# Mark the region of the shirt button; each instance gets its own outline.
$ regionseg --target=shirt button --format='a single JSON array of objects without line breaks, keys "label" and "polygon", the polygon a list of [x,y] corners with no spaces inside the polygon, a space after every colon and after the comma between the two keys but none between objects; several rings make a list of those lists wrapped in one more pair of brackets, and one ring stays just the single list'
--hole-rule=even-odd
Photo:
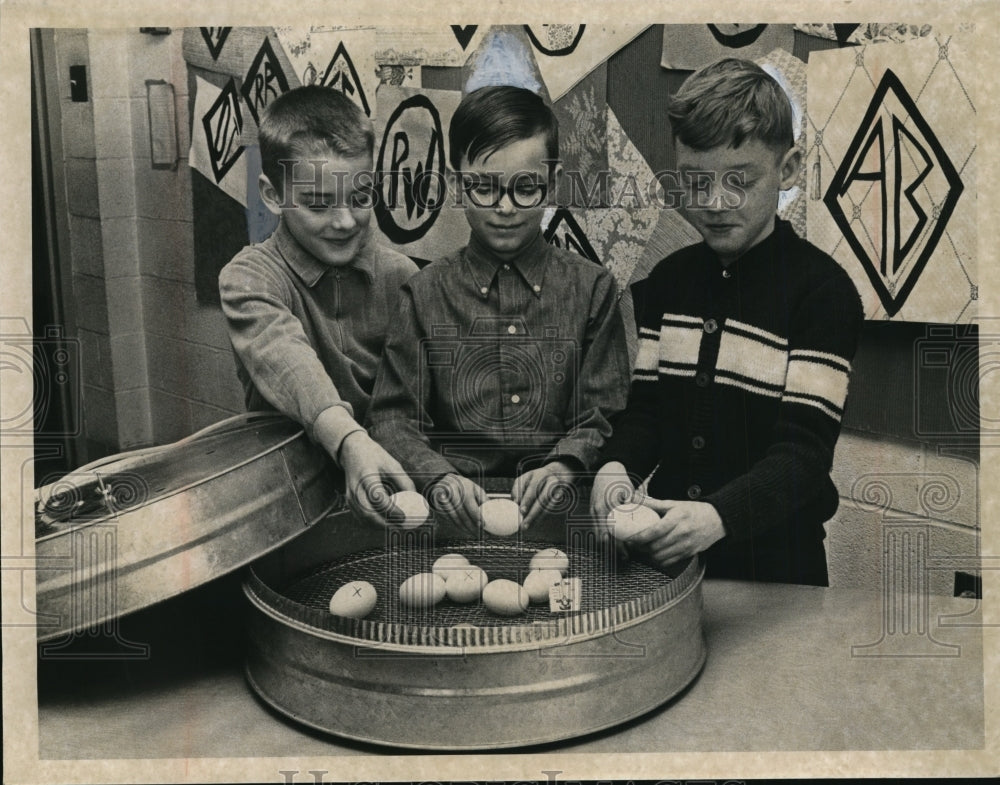
[{"label": "shirt button", "polygon": [[717,321],[713,319],[710,319],[705,322],[704,327],[704,331],[709,334],[715,333],[718,328],[718,324]]},{"label": "shirt button", "polygon": [[533,290],[535,293],[539,293],[541,290],[541,289],[540,285],[535,285],[533,286]]},{"label": "shirt button", "polygon": [[480,288],[480,290],[481,294],[485,296],[486,295],[488,294],[488,287],[485,287],[485,286]]},{"label": "shirt button", "polygon": [[705,447],[705,440],[703,436],[697,435],[692,438],[692,444],[693,448],[699,450]]},{"label": "shirt button", "polygon": [[689,499],[694,500],[700,498],[702,491],[701,487],[697,483],[688,488],[687,493]]},{"label": "shirt button", "polygon": [[513,396],[512,394],[511,399],[510,399],[512,403],[517,404],[519,403],[521,399],[520,399],[519,395],[515,394]]},{"label": "shirt button", "polygon": [[508,271],[510,270],[510,266],[508,264],[504,264],[503,266],[503,270]]},{"label": "shirt button", "polygon": [[732,277],[732,276],[731,272],[727,269],[722,270],[722,277],[726,279],[728,279]]},{"label": "shirt button", "polygon": [[514,325],[509,325],[507,329],[508,334],[512,334],[512,335],[517,333],[517,327]]},{"label": "shirt button", "polygon": [[709,375],[705,372],[699,372],[695,378],[695,382],[697,386],[703,388],[708,386],[709,382]]}]

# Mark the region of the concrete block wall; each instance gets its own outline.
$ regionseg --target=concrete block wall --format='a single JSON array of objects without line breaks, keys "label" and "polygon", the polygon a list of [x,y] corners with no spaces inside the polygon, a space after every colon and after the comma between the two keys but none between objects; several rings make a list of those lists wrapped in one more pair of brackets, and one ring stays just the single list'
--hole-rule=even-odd
[{"label": "concrete block wall", "polygon": [[[89,456],[170,442],[244,409],[220,309],[199,304],[195,298],[190,174],[186,158],[189,145],[187,80],[179,30],[167,36],[154,36],[131,30],[57,30],[55,44],[62,119],[61,139],[69,214],[70,250],[63,261],[71,274],[77,337],[81,344],[86,432]],[[146,80],[162,80],[174,86],[178,159],[175,169],[154,169],[151,162]],[[86,103],[70,101],[69,65],[87,65],[90,96]]]},{"label": "concrete block wall", "polygon": [[979,466],[971,459],[938,453],[935,449],[915,442],[892,441],[858,432],[844,431],[838,443],[832,475],[840,496],[840,506],[836,515],[827,525],[827,547],[831,586],[858,586],[879,590],[887,578],[894,581],[922,581],[930,593],[952,595],[956,572],[976,573],[975,561],[980,554],[979,487]]}]

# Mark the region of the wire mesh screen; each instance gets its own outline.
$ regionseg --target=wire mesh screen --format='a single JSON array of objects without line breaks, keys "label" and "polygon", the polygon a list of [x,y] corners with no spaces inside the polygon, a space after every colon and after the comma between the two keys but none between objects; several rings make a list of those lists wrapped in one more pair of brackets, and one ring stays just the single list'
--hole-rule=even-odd
[{"label": "wire mesh screen", "polygon": [[[447,598],[431,608],[410,608],[399,602],[399,587],[409,576],[430,571],[435,560],[445,553],[459,553],[486,572],[490,580],[507,579],[521,583],[528,574],[531,559],[538,551],[551,548],[551,543],[524,541],[468,541],[453,541],[432,547],[385,546],[357,552],[289,580],[285,585],[270,587],[258,586],[266,600],[283,613],[309,625],[357,638],[382,642],[461,646],[518,643],[610,629],[666,604],[698,578],[694,563],[675,578],[640,562],[616,560],[613,548],[565,548],[570,564],[565,576],[581,580],[580,609],[564,613],[552,612],[547,604],[531,604],[525,613],[510,618],[494,614],[480,601],[462,605]],[[331,614],[328,609],[331,597],[343,584],[361,579],[374,585],[379,599],[371,613],[364,620],[348,619]]]}]

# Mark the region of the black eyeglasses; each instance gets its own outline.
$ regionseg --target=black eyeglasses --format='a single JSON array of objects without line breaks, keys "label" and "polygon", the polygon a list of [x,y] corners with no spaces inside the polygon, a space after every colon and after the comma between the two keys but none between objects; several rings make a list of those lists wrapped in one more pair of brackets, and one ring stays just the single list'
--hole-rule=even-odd
[{"label": "black eyeglasses", "polygon": [[463,189],[475,206],[485,208],[496,208],[506,194],[515,208],[524,209],[537,207],[544,202],[547,194],[548,185],[530,173],[517,174],[507,186],[501,185],[498,176],[462,173]]}]

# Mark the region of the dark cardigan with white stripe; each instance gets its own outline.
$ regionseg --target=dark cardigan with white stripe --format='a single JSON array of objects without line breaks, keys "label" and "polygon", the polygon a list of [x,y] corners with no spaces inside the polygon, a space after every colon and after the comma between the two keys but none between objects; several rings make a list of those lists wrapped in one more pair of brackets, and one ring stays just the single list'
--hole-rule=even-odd
[{"label": "dark cardigan with white stripe", "polygon": [[640,343],[628,405],[604,450],[602,462],[621,461],[634,476],[645,477],[658,466],[648,490],[654,498],[705,501],[717,508],[728,535],[706,552],[709,575],[826,584],[823,523],[835,513],[839,499],[829,474],[847,392],[848,375],[864,318],[860,298],[850,278],[833,259],[796,235],[788,223],[777,219],[774,233],[725,269],[704,243],[680,250],[658,264],[649,276],[632,287]]}]

